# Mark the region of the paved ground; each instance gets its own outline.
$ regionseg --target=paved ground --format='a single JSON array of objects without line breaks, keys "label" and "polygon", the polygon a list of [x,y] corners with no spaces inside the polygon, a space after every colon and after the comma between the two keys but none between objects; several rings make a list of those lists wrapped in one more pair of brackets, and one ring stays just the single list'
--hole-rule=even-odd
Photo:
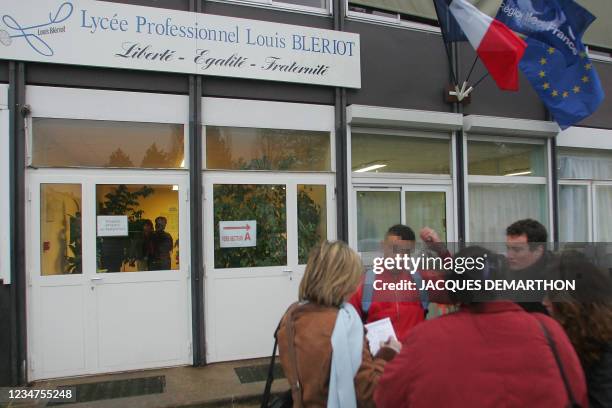
[{"label": "paved ground", "polygon": [[[245,408],[259,406],[258,402],[265,385],[265,381],[242,384],[233,368],[243,366],[267,364],[269,359],[258,359],[233,362],[213,364],[203,367],[182,367],[83,377],[51,381],[43,381],[33,384],[33,388],[46,389],[53,389],[60,386],[154,376],[165,376],[165,391],[162,393],[124,398],[108,399],[83,403],[57,405],[58,408],[161,408],[187,407],[192,408],[221,407]],[[44,401],[14,403],[7,406],[13,408],[42,408],[48,404]],[[274,381],[273,392],[280,392],[289,388],[285,378]]]}]

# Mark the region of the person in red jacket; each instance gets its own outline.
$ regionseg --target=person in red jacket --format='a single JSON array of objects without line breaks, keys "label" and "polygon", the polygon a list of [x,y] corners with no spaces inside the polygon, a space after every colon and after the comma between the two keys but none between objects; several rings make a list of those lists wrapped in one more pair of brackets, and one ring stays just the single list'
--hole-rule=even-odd
[{"label": "person in red jacket", "polygon": [[[421,291],[373,290],[373,282],[367,280],[372,271],[367,271],[361,283],[357,290],[351,297],[349,301],[359,313],[365,323],[369,323],[386,318],[390,319],[398,340],[403,341],[413,327],[425,320],[427,303]],[[385,258],[392,258],[398,255],[406,254],[411,255],[415,248],[416,237],[414,231],[408,226],[398,224],[389,228],[382,244]],[[406,280],[416,281],[419,277],[427,275],[422,271],[418,271],[419,275],[416,277],[407,271],[394,269],[386,269],[380,274],[375,276],[375,279],[385,283],[396,283]],[[449,256],[448,252],[442,244],[436,249],[436,244],[441,244],[441,240],[435,231],[429,228],[423,228],[420,233],[421,239],[437,251],[443,252],[442,256]],[[430,273],[426,279],[431,279]]]},{"label": "person in red jacket", "polygon": [[[459,294],[458,299],[462,304],[460,311],[424,323],[414,328],[405,340],[400,353],[387,365],[375,391],[375,401],[378,408],[463,407],[521,407],[556,408],[574,406],[569,404],[572,399],[583,408],[589,407],[584,375],[578,358],[568,338],[559,324],[548,316],[538,313],[528,313],[514,302],[495,300],[495,293],[478,297],[479,302],[474,302],[475,293],[465,295]],[[489,279],[492,268],[485,268],[486,272],[470,270],[461,275],[455,275],[454,279]],[[487,263],[493,264],[496,255],[482,249],[468,248],[459,252],[455,257],[487,254]],[[555,352],[547,339],[547,333],[555,346]],[[567,380],[567,389],[564,383],[562,372]]]}]

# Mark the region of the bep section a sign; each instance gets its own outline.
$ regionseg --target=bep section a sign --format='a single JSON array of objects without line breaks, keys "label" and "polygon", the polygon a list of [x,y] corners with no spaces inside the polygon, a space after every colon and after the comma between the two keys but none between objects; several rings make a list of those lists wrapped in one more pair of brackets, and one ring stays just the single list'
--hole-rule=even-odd
[{"label": "bep section a sign", "polygon": [[89,0],[1,0],[0,5],[0,59],[29,61],[221,76],[292,82],[354,88],[361,87],[360,60],[360,39],[358,34],[222,16]]},{"label": "bep section a sign", "polygon": [[257,234],[257,225],[256,220],[247,220],[243,221],[220,221],[219,226],[220,248],[251,247],[256,246]]}]

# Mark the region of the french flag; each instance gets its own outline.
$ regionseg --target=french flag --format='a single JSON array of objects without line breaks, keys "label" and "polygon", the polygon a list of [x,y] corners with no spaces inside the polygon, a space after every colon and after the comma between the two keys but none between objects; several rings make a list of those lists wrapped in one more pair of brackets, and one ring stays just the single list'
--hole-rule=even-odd
[{"label": "french flag", "polygon": [[479,57],[500,89],[514,91],[518,90],[518,65],[527,47],[526,43],[505,25],[497,20],[483,13],[466,0],[452,0],[449,5],[446,0],[436,1],[437,5],[444,7],[447,10],[439,10],[450,18],[440,19],[442,31],[449,32],[451,23],[456,23],[464,34],[467,39],[476,51]]}]

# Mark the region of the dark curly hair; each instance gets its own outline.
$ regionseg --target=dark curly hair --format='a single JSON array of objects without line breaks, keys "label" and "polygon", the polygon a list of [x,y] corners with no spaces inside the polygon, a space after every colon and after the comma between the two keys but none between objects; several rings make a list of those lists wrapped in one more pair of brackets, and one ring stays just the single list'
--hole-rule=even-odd
[{"label": "dark curly hair", "polygon": [[612,281],[608,275],[599,269],[582,254],[574,250],[561,254],[559,267],[560,279],[576,279],[576,290],[571,292],[556,292],[549,294],[553,304],[553,317],[557,319],[565,330],[577,353],[584,368],[588,368],[599,360],[605,347],[612,342]]}]

